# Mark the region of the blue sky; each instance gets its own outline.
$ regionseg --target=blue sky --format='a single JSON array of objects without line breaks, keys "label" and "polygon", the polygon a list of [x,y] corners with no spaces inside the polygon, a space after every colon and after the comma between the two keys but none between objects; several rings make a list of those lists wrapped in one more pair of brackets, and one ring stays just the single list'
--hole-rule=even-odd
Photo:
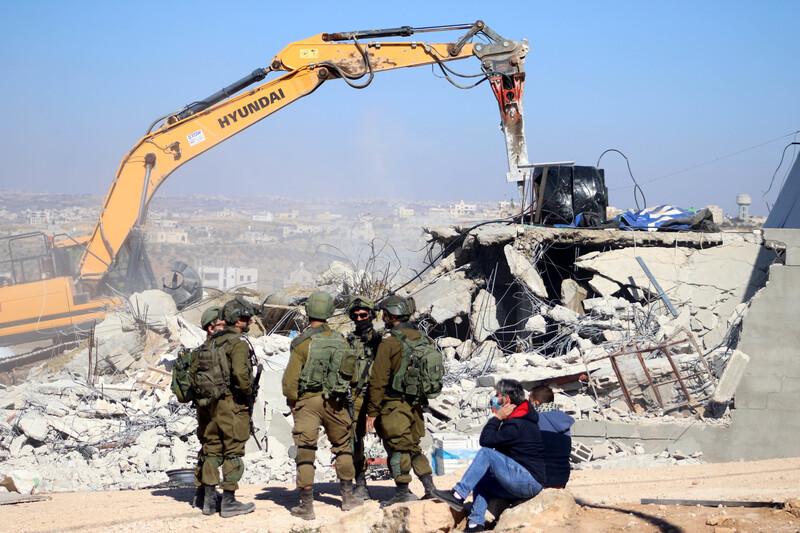
[{"label": "blue sky", "polygon": [[[593,166],[604,149],[615,148],[625,153],[650,205],[667,204],[693,208],[715,203],[734,214],[737,193],[752,195],[751,212],[766,215],[793,155],[791,148],[771,192],[762,198],[792,132],[800,130],[800,39],[797,35],[800,2],[688,1],[658,2],[405,2],[376,4],[349,2],[197,2],[4,2],[0,24],[0,111],[4,119],[0,149],[0,189],[106,194],[122,156],[134,145],[154,119],[208,95],[264,65],[287,44],[319,33],[390,27],[462,24],[481,19],[504,37],[530,42],[524,103],[529,159],[533,162],[569,160]],[[464,92],[433,76],[429,67],[380,73],[368,89],[357,91],[336,80],[177,170],[159,191],[159,195],[194,193],[322,198],[347,196],[480,201],[516,197],[515,187],[504,182],[507,166],[496,103],[486,83]],[[603,159],[611,206],[634,208],[632,184],[622,157],[608,153]],[[418,34],[418,40],[450,42],[457,34]],[[450,64],[460,72],[478,72],[477,59]],[[768,144],[725,157],[771,140]]]}]

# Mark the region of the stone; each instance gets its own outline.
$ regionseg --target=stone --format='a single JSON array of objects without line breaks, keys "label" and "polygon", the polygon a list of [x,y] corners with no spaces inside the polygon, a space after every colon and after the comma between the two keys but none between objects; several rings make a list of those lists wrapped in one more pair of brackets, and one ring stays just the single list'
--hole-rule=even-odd
[{"label": "stone", "polygon": [[28,412],[19,419],[18,425],[21,431],[29,438],[38,441],[43,441],[46,439],[49,428],[49,426],[46,419],[32,412]]},{"label": "stone", "polygon": [[470,316],[470,322],[472,326],[474,339],[479,343],[485,340],[499,329],[500,325],[497,319],[497,305],[494,296],[482,288],[478,293],[472,305],[472,310]]},{"label": "stone", "polygon": [[528,528],[542,527],[552,522],[561,521],[573,517],[579,508],[571,492],[566,489],[544,489],[533,498],[512,508],[505,510],[498,519],[494,529],[498,531],[523,527]]},{"label": "stone", "polygon": [[[408,527],[411,504],[397,504],[388,508],[382,509],[378,501],[368,501],[351,511],[342,513],[340,518],[334,522],[322,525],[319,529],[319,533],[340,533],[344,531],[351,533],[391,532],[400,531],[407,531],[411,533]],[[436,512],[445,512],[446,506],[439,505],[440,510]]]},{"label": "stone", "polygon": [[533,265],[525,256],[510,245],[504,246],[504,253],[512,276],[516,277],[536,295],[541,298],[547,298],[547,292],[540,274]]}]

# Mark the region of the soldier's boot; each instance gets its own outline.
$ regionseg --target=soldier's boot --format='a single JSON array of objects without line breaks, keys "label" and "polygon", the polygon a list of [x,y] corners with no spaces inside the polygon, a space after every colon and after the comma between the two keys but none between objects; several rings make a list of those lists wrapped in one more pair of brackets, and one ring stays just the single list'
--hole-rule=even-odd
[{"label": "soldier's boot", "polygon": [[355,476],[355,484],[354,493],[355,497],[362,499],[364,501],[370,499],[370,495],[367,486],[365,473],[361,472]]},{"label": "soldier's boot", "polygon": [[420,481],[422,482],[424,489],[424,495],[420,498],[423,500],[433,499],[434,497],[433,491],[437,489],[436,488],[433,482],[432,474],[427,474],[420,477]]},{"label": "soldier's boot", "polygon": [[217,501],[216,490],[216,486],[212,485],[205,485],[204,491],[203,504],[202,511],[204,515],[212,515],[216,513],[216,505]]},{"label": "soldier's boot", "polygon": [[294,516],[307,520],[313,520],[315,517],[313,507],[313,488],[300,489],[300,504],[289,511]]},{"label": "soldier's boot", "polygon": [[408,483],[398,483],[393,497],[380,503],[380,507],[387,507],[397,503],[409,502],[419,500],[414,494],[410,492]]},{"label": "soldier's boot", "polygon": [[220,516],[224,518],[245,514],[253,512],[255,507],[254,503],[246,503],[238,502],[235,498],[235,491],[224,490],[221,505]]},{"label": "soldier's boot", "polygon": [[202,509],[204,505],[205,485],[201,485],[197,487],[193,497],[192,503],[192,507],[196,507]]},{"label": "soldier's boot", "polygon": [[351,510],[363,504],[364,502],[362,498],[355,497],[352,482],[348,481],[340,481],[340,492],[342,500],[342,510],[347,511]]}]

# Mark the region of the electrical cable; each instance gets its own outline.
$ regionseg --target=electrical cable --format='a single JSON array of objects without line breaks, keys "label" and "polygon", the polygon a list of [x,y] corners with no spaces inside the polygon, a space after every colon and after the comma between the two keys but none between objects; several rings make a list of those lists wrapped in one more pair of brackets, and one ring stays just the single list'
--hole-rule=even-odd
[{"label": "electrical cable", "polygon": [[762,197],[767,195],[771,189],[778,171],[782,165],[784,160],[787,149],[791,146],[796,145],[800,145],[800,142],[791,142],[785,146],[778,166],[775,171],[770,182],[769,186],[766,191],[763,192]]},{"label": "electrical cable", "polygon": [[[631,178],[634,184],[634,201],[638,211],[647,207],[646,199],[642,189],[634,177],[631,169],[628,157],[623,154],[620,150],[612,148],[613,149],[608,149],[603,152],[598,159],[596,166],[596,168],[600,168],[600,162],[602,158],[606,153],[611,152],[615,152],[622,156],[625,160]],[[642,197],[644,208],[640,207],[637,197],[637,189]]]}]

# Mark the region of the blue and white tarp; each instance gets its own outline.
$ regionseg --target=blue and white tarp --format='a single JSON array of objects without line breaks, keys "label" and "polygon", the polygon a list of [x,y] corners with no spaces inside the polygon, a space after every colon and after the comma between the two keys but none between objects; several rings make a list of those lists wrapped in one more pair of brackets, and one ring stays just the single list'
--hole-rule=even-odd
[{"label": "blue and white tarp", "polygon": [[620,223],[620,229],[656,231],[663,226],[669,226],[670,229],[690,229],[690,224],[675,224],[676,219],[690,218],[696,214],[697,210],[692,210],[686,211],[670,205],[660,205],[633,212],[629,211],[619,216]]}]

